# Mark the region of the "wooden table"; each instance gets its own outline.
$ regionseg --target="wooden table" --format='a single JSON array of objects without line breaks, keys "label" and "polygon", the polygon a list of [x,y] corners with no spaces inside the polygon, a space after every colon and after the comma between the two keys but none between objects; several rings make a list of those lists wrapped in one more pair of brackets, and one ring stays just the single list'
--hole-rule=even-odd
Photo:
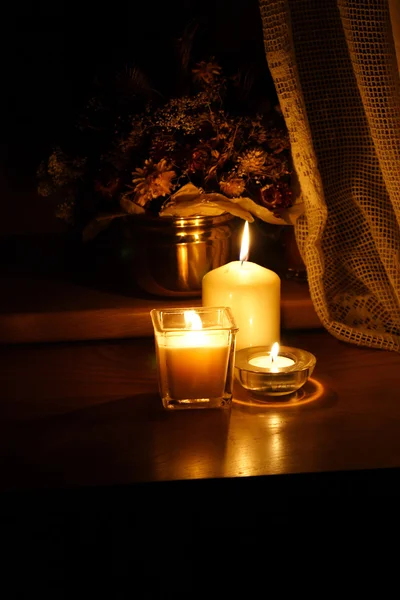
[{"label": "wooden table", "polygon": [[[313,522],[325,531],[328,521],[346,539],[357,518],[380,525],[389,508],[377,508],[375,495],[396,494],[400,459],[400,354],[358,348],[338,341],[324,331],[286,332],[281,342],[309,350],[318,357],[314,375],[297,402],[249,403],[250,398],[237,386],[232,410],[164,411],[158,394],[153,340],[149,338],[115,341],[3,346],[0,350],[0,526],[7,557],[3,560],[2,580],[26,596],[37,586],[65,591],[86,588],[92,595],[110,586],[113,598],[134,597],[138,590],[146,590],[146,598],[204,597],[210,589],[231,594],[242,584],[245,597],[259,597],[248,585],[265,585],[265,570],[254,566],[260,548],[277,536],[269,550],[277,551],[277,539],[286,540],[302,522],[309,541]],[[345,503],[329,502],[326,497],[346,495]],[[240,569],[232,575],[230,561],[239,559]]]},{"label": "wooden table", "polygon": [[302,332],[292,331],[284,333],[282,343],[307,349],[316,355],[317,363],[312,380],[306,385],[296,402],[256,402],[237,384],[232,410],[203,410],[167,411],[163,409],[157,390],[155,354],[152,338],[113,341],[4,346],[0,350],[0,384],[2,392],[0,407],[0,491],[74,488],[78,487],[196,480],[241,481],[254,477],[358,471],[400,467],[400,355],[384,351],[365,349],[340,342],[322,330]]}]

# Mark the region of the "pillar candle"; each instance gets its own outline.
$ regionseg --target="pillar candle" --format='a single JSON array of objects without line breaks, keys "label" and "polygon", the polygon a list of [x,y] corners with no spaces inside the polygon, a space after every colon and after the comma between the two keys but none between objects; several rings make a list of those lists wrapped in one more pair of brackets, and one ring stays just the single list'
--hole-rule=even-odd
[{"label": "pillar candle", "polygon": [[255,346],[268,346],[280,340],[280,298],[281,282],[279,276],[274,272],[251,262],[247,261],[249,243],[248,234],[248,223],[246,222],[243,237],[242,247],[239,261],[234,261],[213,270],[204,276],[202,282],[202,306],[226,306],[231,308],[238,330],[236,341],[236,349]]}]

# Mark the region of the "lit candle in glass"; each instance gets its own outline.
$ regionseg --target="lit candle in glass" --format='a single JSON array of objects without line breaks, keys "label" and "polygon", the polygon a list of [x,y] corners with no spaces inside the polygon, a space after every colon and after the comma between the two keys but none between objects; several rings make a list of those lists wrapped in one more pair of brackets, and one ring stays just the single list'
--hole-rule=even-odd
[{"label": "lit candle in glass", "polygon": [[170,336],[165,342],[165,346],[160,339],[159,348],[160,363],[165,364],[168,371],[169,385],[171,396],[175,398],[210,398],[222,396],[224,388],[229,355],[229,348],[227,335],[222,332],[203,332],[201,317],[193,310],[188,310],[183,313],[187,330],[175,336]]},{"label": "lit candle in glass", "polygon": [[302,349],[283,346],[281,348],[277,342],[270,346],[262,346],[240,349],[235,356],[235,372],[236,378],[244,388],[254,393],[269,396],[281,396],[293,393],[302,387],[311,376],[317,360],[314,355],[307,351]]},{"label": "lit candle in glass", "polygon": [[236,329],[230,309],[223,307],[212,308],[174,309],[152,310],[151,315],[154,327],[160,392],[165,408],[214,407],[225,407],[230,405],[233,374],[233,357]]}]

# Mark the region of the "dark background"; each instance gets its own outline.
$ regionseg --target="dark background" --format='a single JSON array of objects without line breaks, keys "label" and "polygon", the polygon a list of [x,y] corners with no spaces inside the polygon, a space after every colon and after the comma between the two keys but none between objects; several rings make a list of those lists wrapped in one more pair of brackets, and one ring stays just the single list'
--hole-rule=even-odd
[{"label": "dark background", "polygon": [[63,226],[54,217],[50,201],[36,195],[36,170],[39,163],[74,125],[77,111],[84,106],[92,79],[104,69],[119,70],[127,64],[136,65],[147,72],[157,88],[166,89],[174,76],[175,54],[174,38],[178,38],[187,24],[197,22],[196,48],[204,57],[213,56],[232,65],[251,65],[260,89],[275,94],[265,59],[260,15],[257,0],[235,3],[230,0],[174,0],[170,2],[144,2],[115,0],[105,4],[84,0],[41,1],[21,0],[16,5],[5,8],[2,21],[1,52],[2,62],[0,193],[1,203],[0,235],[61,231]]}]

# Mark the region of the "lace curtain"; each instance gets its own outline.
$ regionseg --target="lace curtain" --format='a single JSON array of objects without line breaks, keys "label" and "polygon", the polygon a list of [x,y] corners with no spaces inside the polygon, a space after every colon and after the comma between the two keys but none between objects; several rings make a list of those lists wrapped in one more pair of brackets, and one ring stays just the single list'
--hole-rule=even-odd
[{"label": "lace curtain", "polygon": [[400,351],[400,11],[399,0],[259,0],[267,59],[290,135],[294,162],[305,206],[305,213],[297,220],[295,228],[299,248],[307,268],[311,298],[323,326],[338,339],[365,346]]}]

